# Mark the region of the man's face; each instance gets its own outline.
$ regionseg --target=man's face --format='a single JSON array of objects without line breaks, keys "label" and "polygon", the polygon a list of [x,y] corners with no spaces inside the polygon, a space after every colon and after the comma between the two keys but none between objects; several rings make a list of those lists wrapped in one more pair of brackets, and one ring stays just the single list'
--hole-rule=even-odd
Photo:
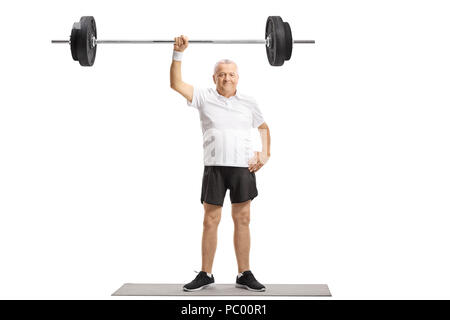
[{"label": "man's face", "polygon": [[216,85],[217,90],[221,92],[235,92],[238,83],[239,77],[237,73],[236,66],[233,62],[229,64],[219,64],[218,68],[216,72],[213,76],[213,80]]}]

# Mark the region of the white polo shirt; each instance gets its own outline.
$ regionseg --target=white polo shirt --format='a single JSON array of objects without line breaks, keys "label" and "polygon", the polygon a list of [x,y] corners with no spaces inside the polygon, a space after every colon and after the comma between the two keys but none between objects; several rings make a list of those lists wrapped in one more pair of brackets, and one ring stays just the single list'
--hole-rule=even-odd
[{"label": "white polo shirt", "polygon": [[215,88],[198,88],[194,87],[192,102],[187,101],[187,105],[196,108],[199,112],[203,137],[204,165],[248,167],[248,162],[253,155],[251,135],[251,129],[260,126],[264,121],[262,114],[255,99],[238,91],[234,96],[227,98],[219,94]]}]

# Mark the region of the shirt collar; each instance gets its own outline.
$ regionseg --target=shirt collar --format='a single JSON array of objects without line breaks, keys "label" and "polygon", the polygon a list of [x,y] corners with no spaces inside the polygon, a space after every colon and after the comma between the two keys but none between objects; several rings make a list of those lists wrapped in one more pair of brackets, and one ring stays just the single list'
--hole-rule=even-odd
[{"label": "shirt collar", "polygon": [[234,97],[238,98],[239,100],[241,97],[239,92],[240,91],[236,89],[236,91],[235,95],[230,97],[231,98],[227,98],[219,93],[217,90],[217,88],[215,88],[214,91],[218,97],[225,100],[230,99]]}]

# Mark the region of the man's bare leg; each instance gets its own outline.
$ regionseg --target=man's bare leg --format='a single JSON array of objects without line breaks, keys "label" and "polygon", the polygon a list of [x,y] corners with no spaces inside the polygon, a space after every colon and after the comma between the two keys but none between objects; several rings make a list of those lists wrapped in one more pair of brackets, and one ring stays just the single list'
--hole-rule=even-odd
[{"label": "man's bare leg", "polygon": [[235,227],[234,232],[234,244],[238,267],[238,272],[240,273],[247,270],[250,270],[249,262],[250,244],[250,231],[249,227],[250,219],[250,206],[251,200],[241,203],[232,203],[232,215]]},{"label": "man's bare leg", "polygon": [[216,249],[217,245],[217,232],[219,223],[221,218],[221,214],[222,208],[221,206],[214,205],[203,202],[204,210],[203,232],[202,241],[202,270],[208,273],[212,273],[212,267]]}]

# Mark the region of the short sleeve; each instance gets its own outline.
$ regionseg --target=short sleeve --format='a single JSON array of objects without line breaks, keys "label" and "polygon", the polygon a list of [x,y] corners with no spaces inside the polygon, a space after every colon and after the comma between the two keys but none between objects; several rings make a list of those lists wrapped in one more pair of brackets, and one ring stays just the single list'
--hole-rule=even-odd
[{"label": "short sleeve", "polygon": [[254,100],[252,100],[252,124],[253,128],[257,128],[258,127],[265,122],[261,111],[259,108],[258,103]]},{"label": "short sleeve", "polygon": [[198,109],[199,108],[204,104],[206,99],[205,100],[207,89],[194,87],[193,90],[193,97],[192,102],[189,102],[189,100],[187,100],[187,105]]}]

